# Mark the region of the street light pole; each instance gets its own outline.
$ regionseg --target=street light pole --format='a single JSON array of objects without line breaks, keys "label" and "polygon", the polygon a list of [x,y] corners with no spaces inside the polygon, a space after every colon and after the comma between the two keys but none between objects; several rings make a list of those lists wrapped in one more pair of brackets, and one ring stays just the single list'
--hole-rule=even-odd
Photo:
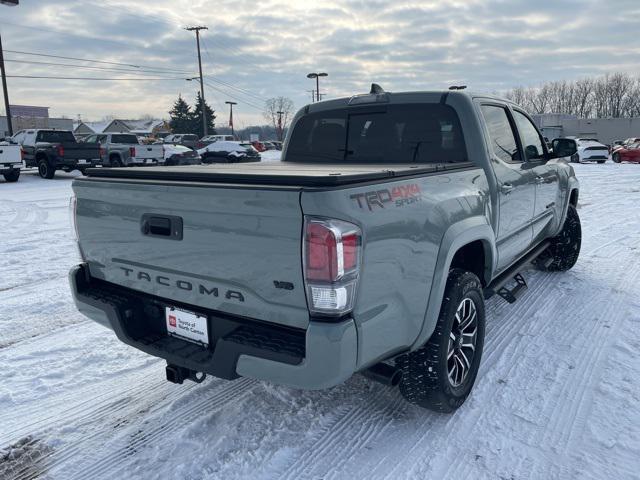
[{"label": "street light pole", "polygon": [[235,139],[233,120],[233,105],[237,105],[237,102],[227,101],[225,103],[230,105],[229,125],[230,125],[232,133],[232,135]]},{"label": "street light pole", "polygon": [[[13,136],[13,132],[12,121],[9,103],[8,89],[6,79],[6,75],[3,52],[2,41],[0,34],[0,75],[2,79],[2,83],[4,99],[9,136]],[[19,0],[0,0],[0,4],[11,6],[15,6],[19,4]]]},{"label": "street light pole", "polygon": [[324,77],[328,76],[328,74],[323,72],[314,72],[307,74],[307,78],[313,79],[314,77],[316,80],[316,101],[320,101],[319,76],[320,77]]},{"label": "street light pole", "polygon": [[209,29],[205,26],[198,26],[194,27],[188,27],[184,29],[190,31],[195,31],[196,33],[197,48],[198,58],[199,71],[201,102],[202,100],[202,111],[201,113],[203,125],[203,132],[204,136],[208,136],[208,130],[206,114],[206,105],[204,93],[204,89],[202,69],[201,57],[199,37],[199,31]]}]

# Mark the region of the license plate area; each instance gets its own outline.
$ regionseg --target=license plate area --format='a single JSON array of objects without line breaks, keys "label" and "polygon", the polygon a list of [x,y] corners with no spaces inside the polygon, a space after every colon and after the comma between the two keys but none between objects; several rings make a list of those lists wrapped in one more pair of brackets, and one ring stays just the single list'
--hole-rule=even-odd
[{"label": "license plate area", "polygon": [[165,308],[165,320],[168,335],[200,345],[204,347],[208,347],[209,343],[208,327],[207,322],[207,317],[199,314],[174,307],[166,307]]}]

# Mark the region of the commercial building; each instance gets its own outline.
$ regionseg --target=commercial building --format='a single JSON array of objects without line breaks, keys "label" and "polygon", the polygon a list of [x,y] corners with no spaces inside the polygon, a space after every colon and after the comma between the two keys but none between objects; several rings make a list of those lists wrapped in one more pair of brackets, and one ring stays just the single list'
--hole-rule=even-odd
[{"label": "commercial building", "polygon": [[[66,118],[55,118],[49,117],[49,107],[32,106],[24,105],[10,105],[10,109],[12,116],[12,125],[14,133],[22,129],[35,128],[51,128],[65,130],[71,130],[73,127],[73,120]],[[8,136],[9,130],[6,116],[0,116],[0,138]]]},{"label": "commercial building", "polygon": [[604,118],[586,119],[578,118],[572,115],[558,114],[532,115],[534,120],[547,138],[551,139],[561,137],[571,136],[587,138],[597,138],[601,143],[610,144],[617,140],[623,140],[630,137],[640,137],[640,117],[630,118]]}]

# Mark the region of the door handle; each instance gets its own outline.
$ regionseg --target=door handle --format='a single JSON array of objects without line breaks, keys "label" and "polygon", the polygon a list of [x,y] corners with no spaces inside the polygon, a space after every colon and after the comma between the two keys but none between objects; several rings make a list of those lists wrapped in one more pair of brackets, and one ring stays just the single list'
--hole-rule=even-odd
[{"label": "door handle", "polygon": [[501,185],[500,190],[503,194],[510,194],[515,188],[512,184],[508,183],[505,183]]}]

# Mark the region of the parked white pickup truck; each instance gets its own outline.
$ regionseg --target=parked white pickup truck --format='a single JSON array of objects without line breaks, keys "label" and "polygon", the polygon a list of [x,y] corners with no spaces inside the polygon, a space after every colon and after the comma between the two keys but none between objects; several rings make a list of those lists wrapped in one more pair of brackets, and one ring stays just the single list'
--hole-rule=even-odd
[{"label": "parked white pickup truck", "polygon": [[95,142],[100,143],[100,152],[102,165],[106,167],[112,167],[135,166],[164,164],[164,151],[162,145],[144,145],[140,144],[136,135],[125,133],[106,133],[89,136],[85,141],[90,143]]},{"label": "parked white pickup truck", "polygon": [[20,169],[22,165],[22,151],[20,145],[12,144],[5,142],[0,142],[0,172],[4,177],[7,182],[17,182],[20,175]]}]

